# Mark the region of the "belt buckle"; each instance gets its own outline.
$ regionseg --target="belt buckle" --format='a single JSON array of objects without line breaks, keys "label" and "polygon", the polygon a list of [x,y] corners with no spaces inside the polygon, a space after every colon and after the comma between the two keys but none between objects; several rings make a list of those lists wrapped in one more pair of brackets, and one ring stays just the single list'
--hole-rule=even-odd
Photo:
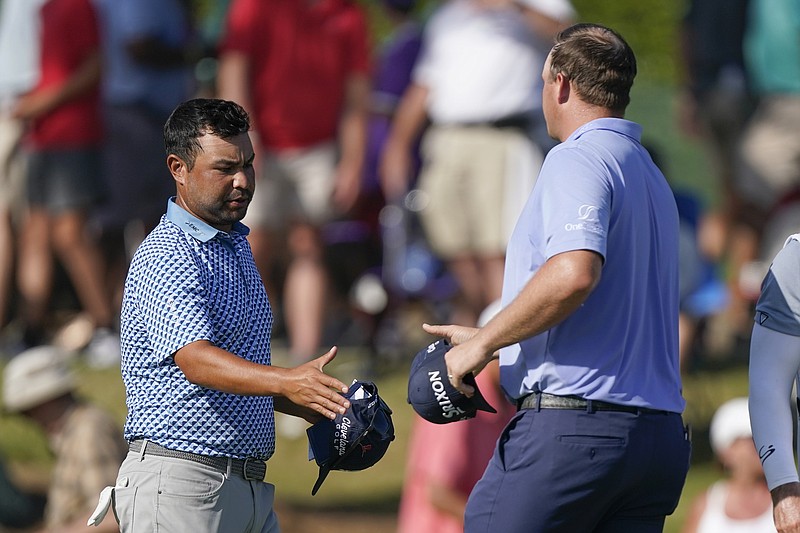
[{"label": "belt buckle", "polygon": [[[247,457],[249,458],[245,458],[242,467],[242,474],[244,479],[250,481],[255,481],[266,482],[267,466],[265,461],[254,458]],[[249,476],[248,471],[248,465],[249,463],[258,468],[257,464],[263,466],[264,472],[262,477],[253,477]]]}]

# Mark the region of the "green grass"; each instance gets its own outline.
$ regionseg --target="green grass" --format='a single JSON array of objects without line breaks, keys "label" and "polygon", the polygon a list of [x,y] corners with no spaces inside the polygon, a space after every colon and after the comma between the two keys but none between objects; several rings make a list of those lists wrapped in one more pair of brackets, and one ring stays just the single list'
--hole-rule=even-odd
[{"label": "green grass", "polygon": [[[276,453],[269,464],[269,478],[278,486],[278,497],[281,503],[305,509],[309,512],[346,508],[354,512],[361,511],[395,513],[403,482],[409,430],[414,414],[406,402],[407,366],[400,367],[375,379],[382,396],[393,409],[397,437],[382,460],[372,468],[359,472],[332,472],[317,495],[312,497],[310,492],[318,472],[315,463],[307,461],[307,439],[288,440],[279,436]],[[679,532],[691,500],[722,474],[711,458],[707,429],[710,418],[717,406],[732,397],[747,394],[746,370],[743,363],[728,369],[698,371],[684,379],[684,394],[687,400],[686,420],[694,427],[694,453],[692,466],[680,504],[674,516],[669,518],[665,529],[668,533]],[[0,414],[0,454],[12,463],[14,474],[29,477],[28,483],[42,483],[52,465],[45,441],[38,429],[20,417]],[[125,417],[124,391],[118,371],[114,369],[99,371],[77,366],[80,379],[80,395],[100,404],[113,413],[121,425]],[[330,373],[346,382],[361,377],[360,352],[344,350],[329,369]]]}]

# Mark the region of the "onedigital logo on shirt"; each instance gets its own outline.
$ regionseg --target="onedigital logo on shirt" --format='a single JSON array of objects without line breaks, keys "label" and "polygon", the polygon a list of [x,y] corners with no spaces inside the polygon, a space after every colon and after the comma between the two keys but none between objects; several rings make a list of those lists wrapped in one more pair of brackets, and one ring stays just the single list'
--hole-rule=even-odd
[{"label": "onedigital logo on shirt", "polygon": [[578,209],[578,215],[577,220],[580,222],[565,224],[565,231],[578,231],[583,230],[602,235],[605,233],[604,229],[599,223],[598,207],[587,204],[583,204]]}]

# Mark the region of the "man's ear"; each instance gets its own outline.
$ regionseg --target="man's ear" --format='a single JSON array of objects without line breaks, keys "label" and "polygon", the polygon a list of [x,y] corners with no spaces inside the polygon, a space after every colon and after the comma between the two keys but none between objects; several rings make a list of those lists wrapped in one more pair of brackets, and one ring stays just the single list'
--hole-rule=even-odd
[{"label": "man's ear", "polygon": [[557,92],[558,98],[558,103],[562,104],[568,101],[570,96],[571,91],[571,87],[570,80],[562,73],[558,73],[556,77]]},{"label": "man's ear", "polygon": [[188,173],[188,168],[185,162],[179,157],[173,154],[169,154],[167,157],[167,166],[174,179],[178,184],[185,185],[185,180]]}]

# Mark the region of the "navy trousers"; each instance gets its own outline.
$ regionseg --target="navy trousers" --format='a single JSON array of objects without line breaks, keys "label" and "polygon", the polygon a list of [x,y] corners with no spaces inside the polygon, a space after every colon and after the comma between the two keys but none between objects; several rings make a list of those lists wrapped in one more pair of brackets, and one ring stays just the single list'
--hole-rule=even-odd
[{"label": "navy trousers", "polygon": [[650,533],[662,531],[665,519],[677,506],[689,466],[691,445],[680,415],[675,413],[628,413],[624,412],[544,409],[524,409],[517,413],[500,436],[492,460],[469,498],[465,514],[465,533],[590,533]]}]

